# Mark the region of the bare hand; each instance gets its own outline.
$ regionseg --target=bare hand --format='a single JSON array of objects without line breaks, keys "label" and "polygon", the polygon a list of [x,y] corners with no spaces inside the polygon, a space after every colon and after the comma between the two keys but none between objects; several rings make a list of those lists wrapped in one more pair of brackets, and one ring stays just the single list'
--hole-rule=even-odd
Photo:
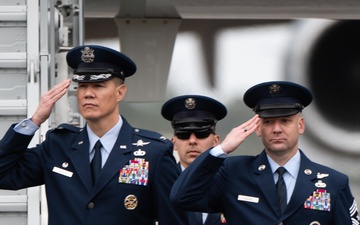
[{"label": "bare hand", "polygon": [[251,119],[237,127],[233,128],[220,145],[223,150],[226,154],[233,152],[243,141],[255,131],[258,125],[259,120],[259,116],[255,114],[255,116],[251,118]]},{"label": "bare hand", "polygon": [[71,80],[67,79],[56,85],[52,88],[46,93],[42,96],[39,104],[35,112],[31,118],[32,122],[36,125],[39,126],[45,121],[48,119],[51,113],[52,109],[55,104],[67,91],[69,86],[70,86]]}]

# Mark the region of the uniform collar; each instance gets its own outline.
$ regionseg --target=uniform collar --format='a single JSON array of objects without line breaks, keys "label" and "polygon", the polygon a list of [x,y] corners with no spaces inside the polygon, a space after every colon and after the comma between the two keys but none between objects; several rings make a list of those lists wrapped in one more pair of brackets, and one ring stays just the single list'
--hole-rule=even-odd
[{"label": "uniform collar", "polygon": [[119,114],[119,119],[118,121],[113,128],[112,128],[104,135],[100,138],[91,130],[89,126],[86,126],[88,134],[89,140],[89,153],[90,151],[90,154],[94,147],[96,142],[100,139],[102,145],[106,152],[110,153],[117,139],[120,132],[121,126],[122,128],[123,122],[122,118]]},{"label": "uniform collar", "polygon": [[[296,153],[284,166],[288,173],[296,180],[300,167],[301,156],[299,150]],[[271,159],[267,154],[267,158],[269,162],[273,175],[279,166],[273,159]]]}]

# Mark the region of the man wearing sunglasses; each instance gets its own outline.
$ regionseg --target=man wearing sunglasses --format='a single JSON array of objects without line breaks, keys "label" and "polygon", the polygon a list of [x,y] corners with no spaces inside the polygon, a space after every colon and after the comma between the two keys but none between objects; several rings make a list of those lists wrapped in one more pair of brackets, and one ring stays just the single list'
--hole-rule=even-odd
[{"label": "man wearing sunglasses", "polygon": [[[223,212],[229,225],[238,225],[351,225],[360,224],[359,216],[355,200],[350,190],[348,176],[333,169],[316,163],[307,158],[303,151],[299,149],[299,139],[305,130],[305,121],[301,111],[312,102],[313,96],[307,88],[295,83],[284,81],[271,81],[258,84],[247,90],[244,95],[244,103],[257,114],[246,122],[232,129],[221,144],[200,155],[180,176],[174,184],[169,198],[177,205],[187,210],[194,210],[209,211],[218,210]],[[260,137],[264,147],[260,154],[253,156],[227,156],[232,152],[252,133],[256,133]],[[307,149],[311,151],[315,149]]]},{"label": "man wearing sunglasses", "polygon": [[[172,140],[174,144],[174,150],[177,151],[179,158],[179,170],[182,171],[186,168],[202,153],[208,149],[220,144],[220,137],[217,135],[215,130],[217,122],[225,117],[227,113],[226,107],[221,103],[209,97],[197,95],[183,95],[171,99],[166,102],[161,109],[161,113],[164,118],[170,121],[174,130],[174,135]],[[225,218],[219,213],[187,212],[188,222],[189,225],[215,225],[226,224]]]}]

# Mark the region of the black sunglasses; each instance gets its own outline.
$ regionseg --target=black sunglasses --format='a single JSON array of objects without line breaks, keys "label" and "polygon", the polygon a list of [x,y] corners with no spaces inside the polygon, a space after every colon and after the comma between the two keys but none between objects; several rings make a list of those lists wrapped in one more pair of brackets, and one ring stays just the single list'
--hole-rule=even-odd
[{"label": "black sunglasses", "polygon": [[213,130],[211,129],[208,129],[204,130],[179,130],[175,131],[175,136],[180,139],[182,140],[186,140],[190,138],[191,134],[193,134],[195,135],[197,139],[203,139],[209,137],[210,134],[215,134]]}]

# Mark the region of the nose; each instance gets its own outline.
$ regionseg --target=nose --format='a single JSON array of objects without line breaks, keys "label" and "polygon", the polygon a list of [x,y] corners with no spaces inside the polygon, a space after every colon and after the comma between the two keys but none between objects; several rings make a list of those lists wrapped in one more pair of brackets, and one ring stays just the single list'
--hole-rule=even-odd
[{"label": "nose", "polygon": [[198,140],[197,139],[194,133],[191,133],[190,138],[189,136],[189,141],[190,143],[194,143]]},{"label": "nose", "polygon": [[279,133],[283,130],[282,129],[280,122],[276,121],[275,121],[273,125],[273,132],[275,133]]},{"label": "nose", "polygon": [[92,98],[94,95],[93,89],[89,86],[87,86],[84,90],[84,97],[87,98]]}]

